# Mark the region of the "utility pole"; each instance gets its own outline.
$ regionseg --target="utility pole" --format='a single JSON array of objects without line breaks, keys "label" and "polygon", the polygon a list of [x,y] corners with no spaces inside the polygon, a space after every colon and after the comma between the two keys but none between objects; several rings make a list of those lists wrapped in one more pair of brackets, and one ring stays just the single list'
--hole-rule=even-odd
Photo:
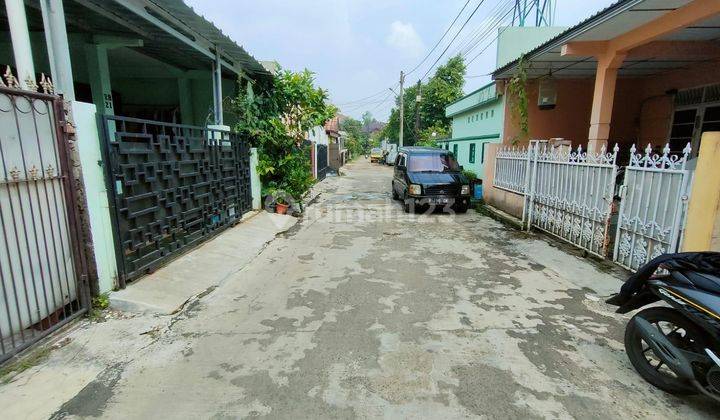
[{"label": "utility pole", "polygon": [[415,121],[414,134],[415,142],[417,142],[419,138],[420,126],[420,113],[419,111],[421,99],[421,89],[422,89],[420,80],[418,80],[417,85],[417,91],[415,103]]},{"label": "utility pole", "polygon": [[399,148],[403,147],[404,139],[404,81],[405,75],[403,71],[401,71],[400,76],[400,117],[399,140]]}]

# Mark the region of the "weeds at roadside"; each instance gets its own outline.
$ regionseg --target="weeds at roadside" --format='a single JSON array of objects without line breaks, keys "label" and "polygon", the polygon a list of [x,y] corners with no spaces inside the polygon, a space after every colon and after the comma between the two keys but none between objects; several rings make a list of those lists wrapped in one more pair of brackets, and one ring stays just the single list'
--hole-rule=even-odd
[{"label": "weeds at roadside", "polygon": [[105,322],[105,317],[103,311],[109,307],[109,293],[104,293],[92,298],[92,304],[87,316],[91,321],[96,322]]},{"label": "weeds at roadside", "polygon": [[48,359],[51,351],[51,347],[44,347],[39,349],[27,356],[15,362],[6,364],[5,366],[0,367],[0,384],[4,385],[12,381],[13,378],[25,371],[43,362]]}]

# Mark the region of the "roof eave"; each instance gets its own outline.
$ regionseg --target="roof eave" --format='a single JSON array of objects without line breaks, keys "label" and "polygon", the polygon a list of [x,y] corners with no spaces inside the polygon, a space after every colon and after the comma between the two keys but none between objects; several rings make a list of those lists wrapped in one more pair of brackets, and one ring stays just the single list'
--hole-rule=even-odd
[{"label": "roof eave", "polygon": [[[531,59],[552,49],[562,45],[570,41],[574,38],[615,16],[632,8],[647,0],[621,0],[611,5],[585,20],[563,32],[527,53],[523,55],[526,58]],[[505,73],[518,66],[522,57],[518,58],[502,67],[495,70],[492,74],[493,80],[497,80],[500,74]]]}]

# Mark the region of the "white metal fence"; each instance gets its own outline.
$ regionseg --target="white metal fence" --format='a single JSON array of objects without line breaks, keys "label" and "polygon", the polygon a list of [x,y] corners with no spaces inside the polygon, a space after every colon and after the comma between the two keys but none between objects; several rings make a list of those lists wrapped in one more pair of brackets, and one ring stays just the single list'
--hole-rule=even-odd
[{"label": "white metal fence", "polygon": [[525,193],[528,180],[529,152],[528,148],[509,148],[507,149],[499,149],[496,155],[494,185],[495,187],[507,190],[521,194]]},{"label": "white metal fence", "polygon": [[[613,260],[632,271],[656,256],[677,251],[684,224],[685,210],[689,192],[690,176],[686,163],[691,150],[689,144],[680,156],[670,154],[669,145],[659,154],[654,154],[651,145],[642,154],[632,145],[630,163],[624,170],[624,181],[619,198],[615,196],[616,189],[618,145],[610,152],[603,150],[597,154],[584,152],[581,147],[574,151],[563,147],[554,148],[541,141],[532,141],[529,149],[509,148],[499,150],[496,157],[494,187],[525,195],[524,223],[547,232],[603,258],[610,254],[610,244],[614,243]],[[617,229],[610,229],[610,223],[616,198],[620,201]]]},{"label": "white metal fence", "polygon": [[621,203],[618,219],[618,227],[615,239],[616,243],[613,258],[617,263],[633,271],[651,259],[665,253],[676,252],[683,227],[683,220],[689,193],[690,174],[686,167],[687,160],[691,150],[689,143],[681,156],[670,154],[670,149],[667,145],[661,154],[655,154],[649,145],[643,153],[638,153],[634,145],[631,149],[630,164],[626,167],[624,184],[620,191]]},{"label": "white metal fence", "polygon": [[580,146],[576,151],[537,145],[535,151],[536,155],[533,160],[532,165],[529,199],[529,223],[533,226],[552,234],[596,255],[604,257],[607,250],[609,222],[612,205],[616,174],[616,159],[619,148],[616,146],[612,153],[606,153],[604,149],[598,154],[584,152]]}]

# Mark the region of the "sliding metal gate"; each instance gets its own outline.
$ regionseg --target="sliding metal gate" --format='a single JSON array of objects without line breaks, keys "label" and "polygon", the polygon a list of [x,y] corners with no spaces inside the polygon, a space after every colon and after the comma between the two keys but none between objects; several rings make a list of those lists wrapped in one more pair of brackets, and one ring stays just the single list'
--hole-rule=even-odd
[{"label": "sliding metal gate", "polygon": [[234,134],[206,128],[105,115],[103,125],[106,136],[107,168],[114,214],[121,287],[128,281],[150,272],[179,254],[236,223],[252,205],[250,182],[250,152],[248,143]]},{"label": "sliding metal gate", "polygon": [[561,148],[550,148],[536,143],[530,150],[531,156],[529,171],[529,220],[532,225],[603,258],[607,255],[609,223],[613,200],[616,172],[617,145],[611,154],[604,150],[597,154],[585,152],[579,146],[576,152]]},{"label": "sliding metal gate", "polygon": [[14,89],[0,88],[0,357],[0,363],[86,311],[89,299],[78,213],[69,154],[69,143],[63,128],[65,124],[61,97]]},{"label": "sliding metal gate", "polygon": [[317,180],[321,181],[325,179],[328,169],[328,149],[327,145],[321,144],[317,144],[316,147],[317,171]]},{"label": "sliding metal gate", "polygon": [[614,260],[628,269],[635,270],[651,259],[663,254],[676,252],[682,229],[689,192],[690,174],[686,167],[687,160],[692,148],[688,143],[681,156],[671,155],[669,145],[665,147],[662,154],[655,154],[649,145],[643,153],[638,153],[634,145],[631,149],[630,163],[626,168],[624,184],[621,190],[621,201],[615,247]]}]

